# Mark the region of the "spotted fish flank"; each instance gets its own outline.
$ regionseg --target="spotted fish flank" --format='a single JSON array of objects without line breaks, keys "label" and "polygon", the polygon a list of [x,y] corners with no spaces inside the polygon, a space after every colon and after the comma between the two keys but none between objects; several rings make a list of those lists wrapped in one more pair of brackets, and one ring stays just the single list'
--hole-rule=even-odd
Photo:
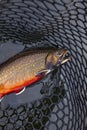
[{"label": "spotted fish flank", "polygon": [[55,67],[68,61],[69,60],[69,56],[68,58],[65,58],[67,51],[66,49],[37,49],[33,51],[31,50],[29,50],[22,52],[11,58],[7,61],[4,63],[0,65],[0,98],[1,98],[10,93],[16,93],[17,95],[23,92],[25,89],[24,87],[30,86],[32,84],[36,82],[41,80],[43,78],[49,73],[55,69]]}]

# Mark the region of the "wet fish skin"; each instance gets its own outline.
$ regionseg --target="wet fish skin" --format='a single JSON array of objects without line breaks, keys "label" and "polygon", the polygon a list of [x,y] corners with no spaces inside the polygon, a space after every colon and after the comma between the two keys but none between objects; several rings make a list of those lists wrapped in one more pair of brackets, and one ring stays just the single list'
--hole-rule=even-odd
[{"label": "wet fish skin", "polygon": [[[24,88],[24,86],[30,85],[40,80],[46,75],[49,70],[52,70],[52,66],[60,64],[58,62],[58,61],[61,55],[62,56],[61,58],[63,61],[62,57],[67,53],[67,50],[65,49],[36,49],[35,51],[29,50],[21,53],[11,58],[7,61],[4,63],[0,65],[0,96],[1,98],[7,94],[14,92],[18,93],[19,92]],[[44,72],[39,75],[37,74],[41,72]],[[61,53],[58,53],[58,51],[61,51]],[[60,62],[62,62],[61,59]],[[46,70],[48,71],[43,71]]]}]

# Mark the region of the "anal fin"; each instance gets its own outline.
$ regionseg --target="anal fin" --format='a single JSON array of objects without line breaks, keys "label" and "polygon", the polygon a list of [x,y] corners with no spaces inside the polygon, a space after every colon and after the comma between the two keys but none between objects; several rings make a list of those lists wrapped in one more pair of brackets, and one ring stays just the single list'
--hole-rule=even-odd
[{"label": "anal fin", "polygon": [[25,91],[25,87],[21,89],[15,91],[16,95],[20,95],[21,94]]},{"label": "anal fin", "polygon": [[49,69],[44,69],[44,70],[37,72],[39,73],[35,76],[39,76],[46,75],[52,71]]}]

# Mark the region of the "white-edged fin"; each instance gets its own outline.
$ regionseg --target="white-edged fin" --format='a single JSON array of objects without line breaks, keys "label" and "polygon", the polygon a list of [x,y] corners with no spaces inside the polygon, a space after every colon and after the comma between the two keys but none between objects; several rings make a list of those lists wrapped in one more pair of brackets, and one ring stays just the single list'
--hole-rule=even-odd
[{"label": "white-edged fin", "polygon": [[21,91],[17,92],[16,95],[20,95],[21,94],[25,91],[25,86]]},{"label": "white-edged fin", "polygon": [[44,70],[37,72],[39,73],[35,76],[46,75],[52,71],[53,70],[48,69],[44,69]]},{"label": "white-edged fin", "polygon": [[4,97],[2,97],[1,99],[0,97],[0,103],[2,101]]},{"label": "white-edged fin", "polygon": [[49,69],[46,73],[47,74],[51,72],[52,70]]}]

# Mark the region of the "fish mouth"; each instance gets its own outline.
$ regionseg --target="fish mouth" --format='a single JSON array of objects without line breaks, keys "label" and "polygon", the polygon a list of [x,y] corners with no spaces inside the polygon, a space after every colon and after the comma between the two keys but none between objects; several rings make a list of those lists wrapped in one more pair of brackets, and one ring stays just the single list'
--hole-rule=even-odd
[{"label": "fish mouth", "polygon": [[63,64],[70,60],[70,56],[68,54],[68,50],[66,49],[62,49],[61,51],[60,49],[58,53],[61,53],[57,55],[59,55],[58,62],[57,61],[58,65],[61,64]]},{"label": "fish mouth", "polygon": [[70,60],[70,56],[68,54],[68,50],[66,49],[64,49],[61,56],[61,64],[63,64]]}]

